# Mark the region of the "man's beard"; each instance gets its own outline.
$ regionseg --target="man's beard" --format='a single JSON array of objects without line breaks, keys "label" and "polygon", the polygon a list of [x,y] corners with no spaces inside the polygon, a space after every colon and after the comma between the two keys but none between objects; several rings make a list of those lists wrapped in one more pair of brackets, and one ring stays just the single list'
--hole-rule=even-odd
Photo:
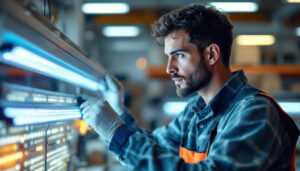
[{"label": "man's beard", "polygon": [[210,80],[211,80],[212,74],[208,69],[204,63],[204,61],[203,56],[197,67],[193,72],[188,75],[188,79],[183,76],[178,75],[176,74],[172,74],[171,77],[174,78],[182,78],[184,81],[185,79],[186,87],[182,88],[181,89],[179,84],[177,87],[177,89],[176,91],[177,95],[181,97],[185,97],[191,94],[196,91],[201,89],[209,84]]}]

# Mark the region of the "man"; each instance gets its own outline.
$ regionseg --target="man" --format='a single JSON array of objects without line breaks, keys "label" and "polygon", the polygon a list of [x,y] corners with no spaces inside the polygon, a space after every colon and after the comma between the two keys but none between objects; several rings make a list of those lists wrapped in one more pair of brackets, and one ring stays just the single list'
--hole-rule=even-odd
[{"label": "man", "polygon": [[105,101],[87,101],[81,105],[83,116],[87,124],[93,127],[109,144],[109,149],[117,155],[120,161],[137,170],[289,170],[294,168],[292,158],[299,132],[293,121],[285,114],[271,97],[248,85],[242,70],[231,73],[229,65],[229,59],[232,42],[232,26],[225,15],[211,7],[194,4],[171,12],[164,15],[153,26],[153,34],[155,38],[163,38],[165,54],[168,58],[167,73],[169,73],[177,88],[177,94],[183,97],[195,92],[199,94],[169,125],[156,129],[151,133],[138,128],[135,124],[134,120],[121,103],[122,85],[114,78],[107,75],[106,80],[109,90],[103,93]]}]

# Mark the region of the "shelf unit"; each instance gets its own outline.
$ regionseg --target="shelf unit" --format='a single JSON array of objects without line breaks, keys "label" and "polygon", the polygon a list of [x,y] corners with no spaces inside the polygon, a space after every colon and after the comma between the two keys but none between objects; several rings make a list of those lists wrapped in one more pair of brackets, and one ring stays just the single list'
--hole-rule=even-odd
[{"label": "shelf unit", "polygon": [[[300,65],[286,64],[282,65],[251,65],[253,66],[247,65],[235,65],[231,66],[231,70],[234,71],[241,69],[243,69],[244,70],[246,74],[254,74],[258,75],[269,74],[275,74],[283,76],[300,76]],[[170,78],[170,75],[166,73],[166,70],[164,66],[152,66],[147,69],[146,74],[148,78],[154,78],[161,79]]]}]

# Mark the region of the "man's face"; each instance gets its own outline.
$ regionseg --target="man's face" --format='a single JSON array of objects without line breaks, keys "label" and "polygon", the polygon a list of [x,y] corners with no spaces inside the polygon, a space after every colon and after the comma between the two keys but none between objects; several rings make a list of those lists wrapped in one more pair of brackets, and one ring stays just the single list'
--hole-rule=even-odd
[{"label": "man's face", "polygon": [[207,86],[210,81],[212,76],[211,72],[207,68],[204,59],[203,55],[199,54],[197,47],[195,44],[189,42],[188,36],[184,30],[176,30],[165,37],[165,55],[168,56],[168,63],[167,67],[166,72],[171,75],[172,80],[174,81],[177,88],[177,93],[179,97],[184,97]]}]

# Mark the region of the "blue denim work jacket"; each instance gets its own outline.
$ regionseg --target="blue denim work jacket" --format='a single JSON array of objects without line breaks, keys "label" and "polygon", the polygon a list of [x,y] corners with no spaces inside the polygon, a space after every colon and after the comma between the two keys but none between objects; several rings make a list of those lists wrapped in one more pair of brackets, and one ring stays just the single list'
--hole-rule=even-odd
[{"label": "blue denim work jacket", "polygon": [[[134,120],[128,112],[124,112],[121,117],[126,123],[117,129],[109,145],[109,149],[117,156],[119,160],[133,170],[204,170],[270,170],[290,170],[293,152],[300,132],[294,123],[280,108],[272,99],[264,95],[258,90],[248,85],[247,80],[242,70],[232,73],[234,74],[206,106],[205,101],[199,96],[189,103],[183,111],[171,122],[167,125],[150,132],[144,130],[137,127]],[[188,162],[182,153],[182,149],[192,153],[192,157],[198,155],[205,157],[199,161]]]}]

